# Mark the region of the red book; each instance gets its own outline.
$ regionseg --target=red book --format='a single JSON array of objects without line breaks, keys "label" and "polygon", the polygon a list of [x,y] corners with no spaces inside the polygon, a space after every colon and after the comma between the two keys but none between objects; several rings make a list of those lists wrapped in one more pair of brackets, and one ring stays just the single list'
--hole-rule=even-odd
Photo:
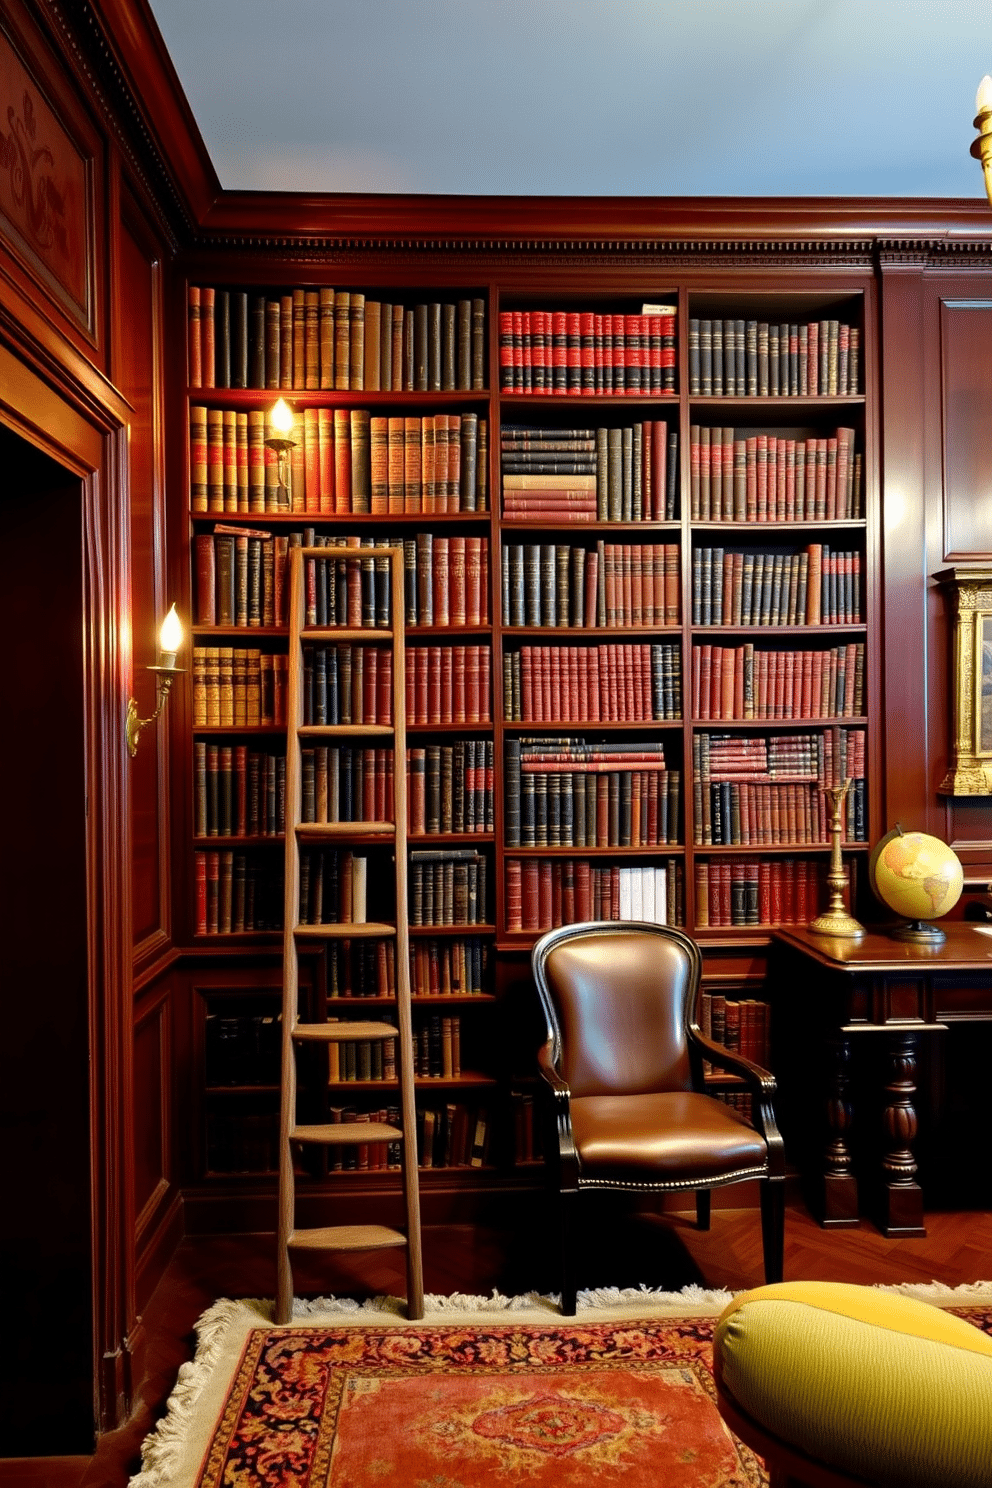
[{"label": "red book", "polygon": [[198,388],[202,386],[203,361],[202,354],[201,323],[201,287],[189,285],[188,290],[188,352],[189,386]]},{"label": "red book", "polygon": [[194,854],[195,866],[196,914],[196,934],[207,934],[207,853],[198,852]]},{"label": "red book", "polygon": [[201,381],[200,386],[213,388],[215,385],[215,289],[211,287],[201,287],[200,294]]},{"label": "red book", "polygon": [[[463,627],[467,624],[466,538],[453,536],[447,540],[448,601],[451,626]],[[437,539],[435,539],[435,553],[437,550]]]}]

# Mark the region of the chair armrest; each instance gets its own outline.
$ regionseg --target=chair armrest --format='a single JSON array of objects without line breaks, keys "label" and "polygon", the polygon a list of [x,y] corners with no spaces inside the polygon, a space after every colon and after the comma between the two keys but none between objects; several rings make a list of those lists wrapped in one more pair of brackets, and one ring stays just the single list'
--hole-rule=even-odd
[{"label": "chair armrest", "polygon": [[538,1049],[538,1062],[539,1072],[550,1087],[556,1098],[568,1100],[570,1092],[567,1082],[562,1078],[553,1061],[552,1043],[549,1041]]},{"label": "chair armrest", "polygon": [[694,1029],[690,1029],[692,1041],[697,1047],[702,1056],[718,1067],[741,1077],[752,1093],[764,1098],[770,1098],[775,1095],[777,1086],[774,1075],[735,1051],[731,1051]]},{"label": "chair armrest", "polygon": [[570,1088],[555,1066],[553,1057],[554,1049],[551,1039],[538,1049],[538,1070],[549,1088],[552,1104],[553,1129],[557,1142],[557,1167],[559,1190],[572,1191],[577,1186],[579,1166],[572,1133],[570,1109]]},{"label": "chair armrest", "polygon": [[752,1096],[752,1117],[754,1126],[765,1138],[768,1150],[769,1176],[779,1178],[784,1176],[785,1168],[784,1144],[776,1122],[773,1103],[777,1088],[775,1078],[771,1073],[736,1052],[728,1050],[702,1033],[695,1025],[691,1025],[689,1031],[691,1041],[700,1054],[716,1066],[741,1077]]}]

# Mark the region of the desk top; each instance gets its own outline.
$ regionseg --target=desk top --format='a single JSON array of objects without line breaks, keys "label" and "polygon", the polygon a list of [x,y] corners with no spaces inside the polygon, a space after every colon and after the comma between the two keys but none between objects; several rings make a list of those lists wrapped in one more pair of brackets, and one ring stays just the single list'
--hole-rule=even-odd
[{"label": "desk top", "polygon": [[816,934],[805,928],[780,929],[774,932],[774,941],[794,949],[831,971],[897,971],[901,969],[947,969],[992,971],[992,925],[984,926],[969,922],[954,921],[940,924],[947,937],[943,943],[933,946],[893,939],[880,929],[870,930],[859,940],[847,940],[827,935]]}]

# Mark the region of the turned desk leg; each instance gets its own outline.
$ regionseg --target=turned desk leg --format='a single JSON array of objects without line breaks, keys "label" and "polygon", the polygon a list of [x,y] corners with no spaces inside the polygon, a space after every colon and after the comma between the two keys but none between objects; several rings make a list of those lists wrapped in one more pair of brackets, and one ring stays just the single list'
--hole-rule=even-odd
[{"label": "turned desk leg", "polygon": [[857,1185],[847,1139],[852,1120],[852,1108],[848,1096],[851,1057],[850,1040],[846,1037],[831,1039],[829,1083],[826,1112],[829,1137],[823,1156],[822,1223],[825,1227],[851,1226],[858,1223],[858,1204]]},{"label": "turned desk leg", "polygon": [[882,1160],[883,1194],[882,1231],[889,1236],[925,1235],[922,1192],[916,1180],[917,1164],[912,1150],[918,1127],[915,1105],[917,1032],[902,1032],[889,1034],[888,1050],[888,1075],[885,1091],[886,1102],[883,1117],[886,1150]]}]

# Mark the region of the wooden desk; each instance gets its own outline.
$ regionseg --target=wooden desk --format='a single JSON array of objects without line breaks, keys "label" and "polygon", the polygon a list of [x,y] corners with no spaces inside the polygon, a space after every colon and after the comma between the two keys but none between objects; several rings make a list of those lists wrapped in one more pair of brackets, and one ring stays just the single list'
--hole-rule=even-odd
[{"label": "wooden desk", "polygon": [[826,1115],[828,1135],[817,1180],[823,1225],[856,1224],[860,1210],[848,1134],[855,1114],[849,1095],[853,1043],[882,1039],[886,1055],[883,1103],[884,1151],[881,1163],[881,1227],[886,1235],[925,1235],[922,1197],[913,1150],[917,1129],[915,1102],[918,1045],[921,1035],[941,1035],[952,1022],[992,1021],[992,934],[972,923],[954,922],[943,925],[947,940],[935,949],[895,940],[880,932],[868,933],[861,941],[843,941],[801,929],[776,931],[768,985],[773,1003],[794,1005],[794,999],[803,998],[806,1036],[816,1038],[827,1051]]}]

